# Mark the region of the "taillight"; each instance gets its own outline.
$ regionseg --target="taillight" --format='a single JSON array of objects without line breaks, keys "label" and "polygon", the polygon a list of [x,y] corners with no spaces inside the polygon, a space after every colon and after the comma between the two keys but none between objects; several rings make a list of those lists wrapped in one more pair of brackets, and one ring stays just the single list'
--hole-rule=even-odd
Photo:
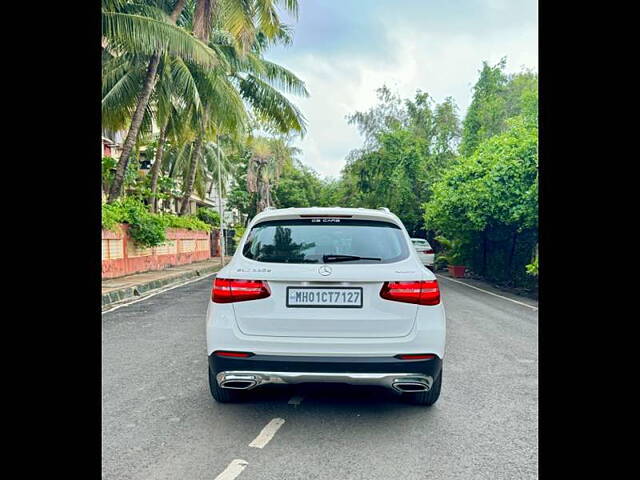
[{"label": "taillight", "polygon": [[228,303],[259,299],[269,297],[271,292],[266,281],[215,278],[212,291],[212,301],[216,303]]},{"label": "taillight", "polygon": [[430,254],[434,253],[433,249],[425,249],[427,250],[423,250],[422,253],[429,254]]},{"label": "taillight", "polygon": [[396,358],[404,360],[423,360],[432,359],[436,357],[436,355],[432,354],[399,354],[394,357]]},{"label": "taillight", "polygon": [[214,354],[218,356],[224,357],[245,358],[253,356],[254,354],[250,352],[243,352],[221,351],[215,351]]},{"label": "taillight", "polygon": [[436,280],[430,280],[426,281],[408,281],[386,282],[384,283],[380,292],[381,297],[389,300],[415,304],[424,305],[436,305],[440,303],[440,294],[438,284]]}]

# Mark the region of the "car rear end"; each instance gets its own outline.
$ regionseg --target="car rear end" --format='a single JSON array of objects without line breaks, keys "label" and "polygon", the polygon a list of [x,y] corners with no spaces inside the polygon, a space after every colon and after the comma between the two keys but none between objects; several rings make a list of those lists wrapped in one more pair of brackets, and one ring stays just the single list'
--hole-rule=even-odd
[{"label": "car rear end", "polygon": [[429,267],[433,270],[435,266],[435,254],[433,249],[427,240],[421,239],[412,238],[411,240],[414,248],[415,249],[422,264]]},{"label": "car rear end", "polygon": [[216,277],[207,314],[207,342],[213,393],[247,390],[270,383],[332,382],[382,386],[401,392],[428,394],[439,381],[445,342],[445,317],[435,276],[421,264],[401,221],[390,213],[369,209],[312,208],[268,211],[256,216],[247,229],[232,260]]}]

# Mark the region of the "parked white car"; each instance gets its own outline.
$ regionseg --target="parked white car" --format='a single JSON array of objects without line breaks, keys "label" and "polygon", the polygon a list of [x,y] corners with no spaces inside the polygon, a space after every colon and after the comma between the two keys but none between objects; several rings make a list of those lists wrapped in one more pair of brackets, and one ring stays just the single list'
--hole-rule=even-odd
[{"label": "parked white car", "polygon": [[429,267],[433,270],[435,267],[435,254],[433,249],[429,243],[426,239],[415,238],[411,238],[411,241],[420,259],[423,264]]},{"label": "parked white car", "polygon": [[230,263],[217,273],[207,311],[206,328],[210,391],[217,402],[239,401],[250,390],[265,384],[291,384],[324,382],[382,386],[391,389],[413,403],[430,406],[438,399],[441,389],[446,320],[436,277],[420,260],[400,219],[387,209],[327,208],[266,209],[251,221]]}]

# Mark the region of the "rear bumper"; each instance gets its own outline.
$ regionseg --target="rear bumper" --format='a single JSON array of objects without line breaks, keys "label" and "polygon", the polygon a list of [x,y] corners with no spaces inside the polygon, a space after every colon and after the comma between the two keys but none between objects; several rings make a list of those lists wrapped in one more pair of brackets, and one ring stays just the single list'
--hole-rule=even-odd
[{"label": "rear bumper", "polygon": [[440,373],[443,361],[437,357],[427,360],[401,360],[391,357],[320,357],[257,355],[247,358],[238,358],[220,357],[213,354],[209,356],[209,367],[216,377],[219,385],[224,388],[241,389],[248,390],[264,384],[331,383],[343,383],[359,385],[383,386],[400,392],[419,391],[428,391]]},{"label": "rear bumper", "polygon": [[[251,358],[256,360],[259,356],[280,356],[291,357],[291,363],[306,356],[312,359],[344,357],[353,359],[365,357],[374,357],[398,361],[392,357],[399,353],[432,353],[441,358],[445,356],[446,318],[443,303],[436,306],[419,306],[414,324],[408,335],[400,337],[339,337],[330,335],[338,332],[329,332],[320,337],[246,335],[240,330],[236,322],[233,304],[217,304],[210,301],[207,312],[206,331],[208,356],[218,350],[253,352],[257,355]],[[372,335],[369,330],[366,335]]]}]

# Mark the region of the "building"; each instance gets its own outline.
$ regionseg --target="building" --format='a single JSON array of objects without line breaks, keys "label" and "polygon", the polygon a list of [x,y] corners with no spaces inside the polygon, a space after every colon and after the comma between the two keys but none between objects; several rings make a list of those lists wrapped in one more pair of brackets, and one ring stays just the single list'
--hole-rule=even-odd
[{"label": "building", "polygon": [[108,156],[113,158],[115,154],[118,146],[114,141],[107,137],[103,136],[102,137],[102,157]]},{"label": "building", "polygon": [[109,156],[115,158],[119,158],[122,151],[122,144],[123,146],[125,132],[121,131],[114,132],[103,129],[102,134],[102,156]]}]

